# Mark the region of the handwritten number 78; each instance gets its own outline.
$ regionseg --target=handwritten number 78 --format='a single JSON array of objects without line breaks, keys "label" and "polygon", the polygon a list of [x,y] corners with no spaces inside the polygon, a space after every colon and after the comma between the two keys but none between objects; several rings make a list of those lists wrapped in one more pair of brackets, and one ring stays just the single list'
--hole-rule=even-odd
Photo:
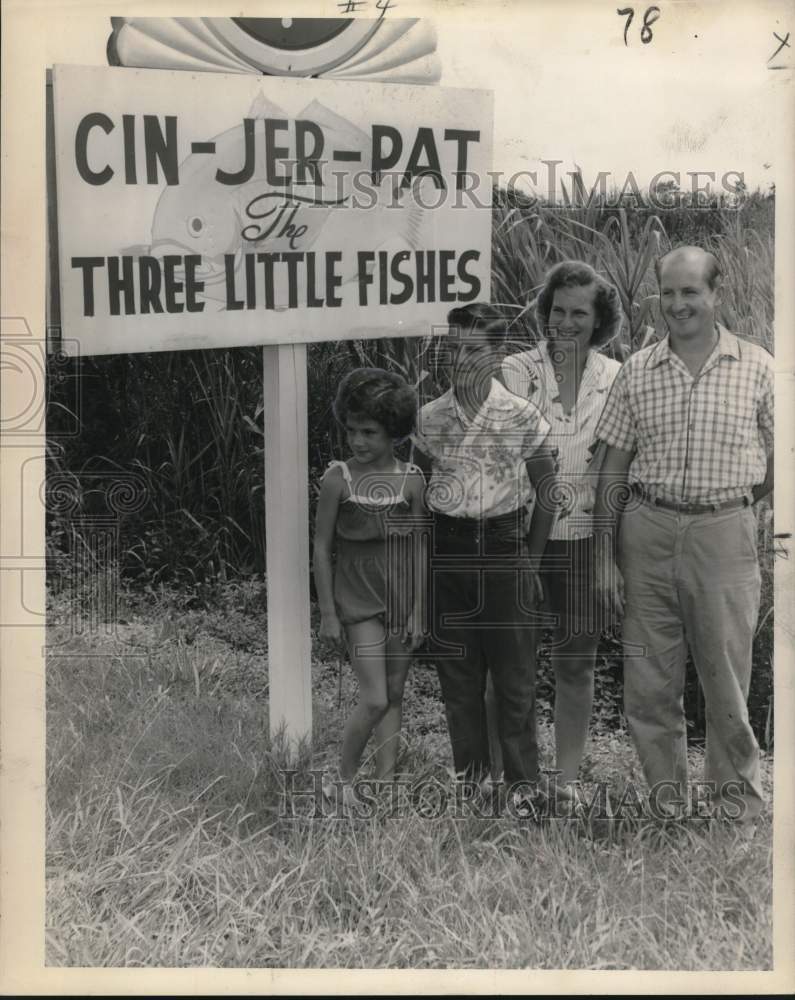
[{"label": "handwritten number 78", "polygon": [[[652,39],[651,25],[655,23],[660,15],[660,8],[656,6],[651,6],[646,9],[640,33],[640,37],[643,44],[648,44]],[[626,47],[628,44],[628,34],[634,15],[634,8],[629,7],[616,10],[618,15],[628,17],[624,29],[624,41]]]}]

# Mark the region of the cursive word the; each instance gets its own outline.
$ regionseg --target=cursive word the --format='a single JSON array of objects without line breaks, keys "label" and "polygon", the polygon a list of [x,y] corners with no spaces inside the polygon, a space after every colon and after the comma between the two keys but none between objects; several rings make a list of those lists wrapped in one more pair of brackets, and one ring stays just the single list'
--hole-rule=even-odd
[{"label": "cursive word the", "polygon": [[301,207],[301,203],[317,206],[335,206],[345,203],[347,197],[329,201],[325,201],[293,194],[287,195],[282,192],[268,192],[257,196],[249,202],[245,210],[247,218],[255,220],[269,220],[263,224],[253,222],[245,226],[241,232],[243,239],[254,244],[271,237],[275,239],[286,238],[292,250],[297,249],[297,242],[306,232],[309,227],[305,224],[296,224],[296,217]]}]

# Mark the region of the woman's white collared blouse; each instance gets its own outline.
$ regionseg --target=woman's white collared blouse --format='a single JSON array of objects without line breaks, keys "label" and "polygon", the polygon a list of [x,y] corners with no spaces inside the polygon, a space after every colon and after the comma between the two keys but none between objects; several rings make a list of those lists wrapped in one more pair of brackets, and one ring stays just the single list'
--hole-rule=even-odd
[{"label": "woman's white collared blouse", "polygon": [[619,362],[594,351],[589,351],[575,406],[569,415],[564,412],[559,393],[555,370],[549,357],[547,341],[541,341],[531,350],[510,356],[503,362],[503,374],[506,386],[510,391],[531,401],[543,412],[551,427],[546,443],[557,453],[559,512],[550,535],[551,540],[569,540],[585,538],[593,533],[592,514],[595,500],[596,482],[604,453],[604,447],[592,452],[595,441],[595,430],[613,382],[621,366]]}]

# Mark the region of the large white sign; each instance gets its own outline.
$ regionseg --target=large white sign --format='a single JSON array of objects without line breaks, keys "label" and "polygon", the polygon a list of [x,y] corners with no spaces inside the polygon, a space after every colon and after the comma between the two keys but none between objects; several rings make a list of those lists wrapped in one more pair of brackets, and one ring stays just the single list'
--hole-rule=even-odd
[{"label": "large white sign", "polygon": [[65,349],[86,355],[431,333],[454,304],[488,298],[490,289],[492,94],[483,91],[116,68],[55,66],[54,94],[61,317]]}]

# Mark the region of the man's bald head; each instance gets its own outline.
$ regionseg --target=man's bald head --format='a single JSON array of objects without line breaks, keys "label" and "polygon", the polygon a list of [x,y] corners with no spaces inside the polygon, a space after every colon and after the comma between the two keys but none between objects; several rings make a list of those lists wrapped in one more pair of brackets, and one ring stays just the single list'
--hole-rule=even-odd
[{"label": "man's bald head", "polygon": [[668,264],[683,263],[699,267],[703,278],[710,290],[714,291],[719,283],[722,274],[719,263],[715,255],[696,246],[682,246],[674,249],[655,260],[655,274],[660,285],[663,270]]}]

